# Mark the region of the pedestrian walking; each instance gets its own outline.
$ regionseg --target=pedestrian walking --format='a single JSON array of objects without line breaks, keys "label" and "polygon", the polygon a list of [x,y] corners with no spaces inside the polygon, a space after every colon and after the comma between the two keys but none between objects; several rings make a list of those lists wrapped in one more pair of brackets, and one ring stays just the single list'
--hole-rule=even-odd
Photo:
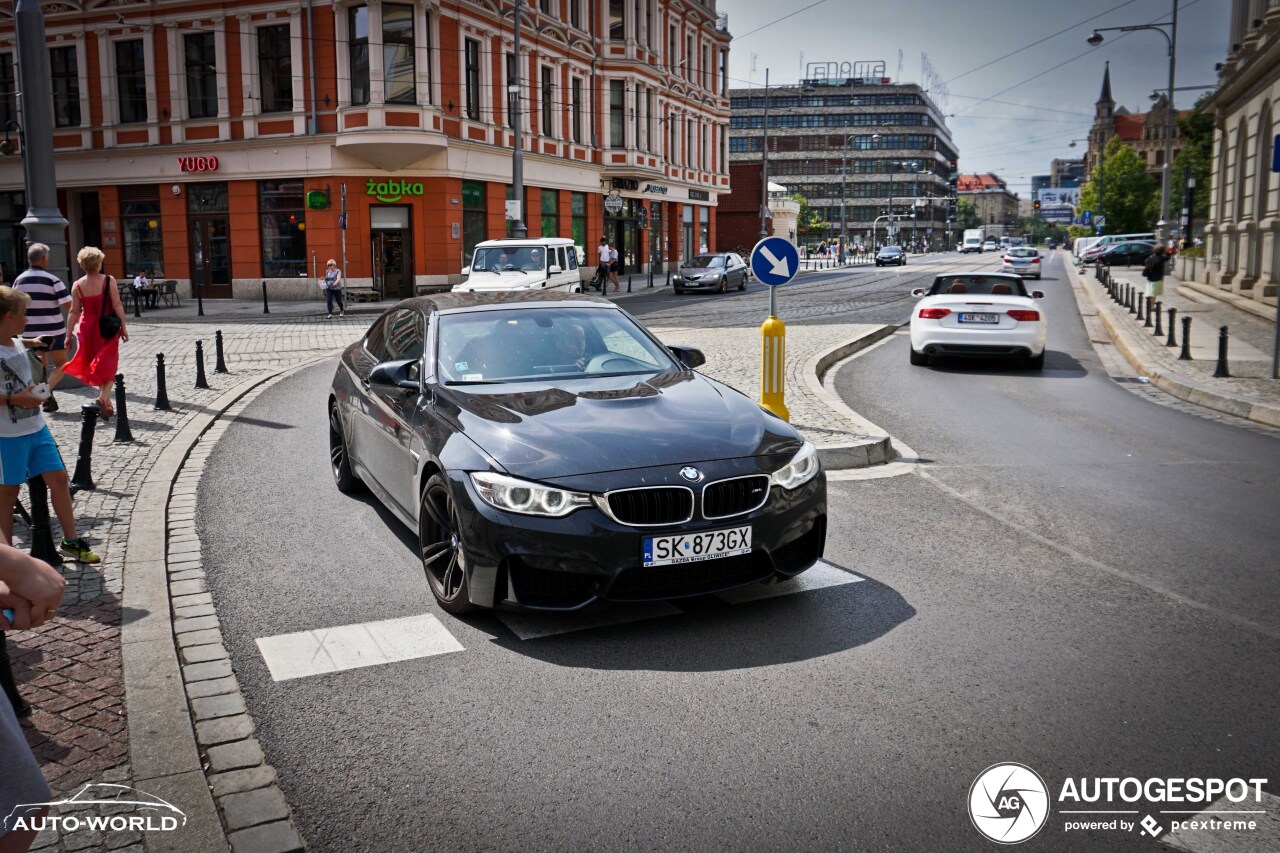
[{"label": "pedestrian walking", "polygon": [[619,254],[614,243],[610,242],[608,245],[609,278],[613,286],[613,292],[619,292],[620,288],[619,275],[620,265]]},{"label": "pedestrian walking", "polygon": [[[61,380],[67,359],[66,339],[67,335],[66,307],[73,300],[64,282],[47,270],[50,250],[45,243],[32,243],[28,249],[29,269],[18,275],[13,284],[14,288],[28,295],[31,301],[27,311],[27,324],[22,334],[23,344],[29,348],[40,350],[45,373],[42,379],[47,382],[51,394],[43,404],[43,410],[50,413],[58,411],[58,404],[53,392]],[[53,373],[48,373],[49,361],[53,363]]]},{"label": "pedestrian walking", "polygon": [[609,267],[610,249],[606,238],[602,236],[597,247],[598,259],[598,264],[594,280],[598,285],[599,291],[603,294],[606,288],[609,277]]},{"label": "pedestrian walking", "polygon": [[1162,296],[1164,292],[1163,281],[1167,257],[1167,251],[1164,244],[1157,244],[1152,254],[1147,257],[1143,267],[1143,275],[1147,282],[1145,295],[1155,297]]},{"label": "pedestrian walking", "polygon": [[[60,550],[85,563],[97,563],[99,558],[77,534],[67,474],[61,456],[44,420],[40,406],[48,390],[32,382],[31,367],[26,350],[15,341],[25,328],[29,297],[20,291],[0,286],[0,392],[6,409],[0,411],[0,535],[5,543],[12,543],[13,512],[21,486],[31,477],[41,476],[48,488],[50,499],[63,532]],[[68,373],[76,375],[71,369],[75,362],[68,363]],[[112,377],[116,369],[112,361]]]},{"label": "pedestrian walking", "polygon": [[81,249],[77,255],[77,261],[87,274],[74,283],[71,290],[72,302],[67,324],[75,330],[69,333],[77,342],[76,354],[65,366],[64,372],[99,390],[98,401],[105,421],[115,413],[110,394],[118,367],[119,343],[130,339],[124,320],[124,310],[115,278],[100,272],[106,255],[98,248],[90,246]]},{"label": "pedestrian walking", "polygon": [[345,281],[342,271],[337,266],[336,259],[329,259],[326,263],[326,268],[324,276],[321,280],[321,286],[324,290],[326,301],[326,319],[332,319],[334,304],[339,308],[339,317],[345,317],[344,287]]}]

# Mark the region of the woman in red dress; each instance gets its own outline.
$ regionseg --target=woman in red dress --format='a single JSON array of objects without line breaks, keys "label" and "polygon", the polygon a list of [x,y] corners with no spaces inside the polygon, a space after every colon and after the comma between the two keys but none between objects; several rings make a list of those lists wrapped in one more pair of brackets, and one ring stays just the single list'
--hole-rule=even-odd
[{"label": "woman in red dress", "polygon": [[[124,320],[125,314],[115,279],[100,273],[106,255],[97,247],[84,247],[77,255],[77,261],[87,274],[74,283],[71,291],[72,301],[68,317],[69,340],[73,336],[77,343],[76,355],[65,365],[64,372],[99,390],[98,402],[102,410],[101,417],[105,420],[114,414],[110,393],[118,367],[118,349],[120,341],[128,341],[129,337]],[[113,311],[121,320],[120,332],[108,340],[104,340],[99,331],[99,319],[104,312],[104,303],[108,314]]]}]

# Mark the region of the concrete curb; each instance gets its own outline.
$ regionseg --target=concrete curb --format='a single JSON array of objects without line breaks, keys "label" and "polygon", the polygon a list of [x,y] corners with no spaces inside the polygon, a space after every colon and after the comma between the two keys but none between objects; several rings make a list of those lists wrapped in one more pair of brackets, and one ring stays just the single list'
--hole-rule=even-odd
[{"label": "concrete curb", "polygon": [[867,467],[887,463],[893,459],[895,454],[891,438],[879,428],[855,412],[823,384],[824,376],[834,364],[892,335],[899,327],[892,325],[886,325],[849,340],[825,352],[816,354],[807,361],[802,372],[804,380],[810,391],[838,414],[856,424],[869,437],[855,442],[818,446],[819,460],[825,470],[836,470]]},{"label": "concrete curb", "polygon": [[[256,389],[334,355],[329,353],[276,372],[248,379],[227,392],[185,424],[163,450],[141,485],[131,514],[124,564],[123,615],[121,633],[123,676],[128,714],[129,756],[135,785],[178,805],[187,814],[187,825],[180,833],[154,834],[146,839],[149,851],[227,851],[228,841],[204,772],[192,719],[195,714],[179,665],[179,643],[170,596],[187,599],[173,604],[197,605],[194,599],[206,596],[203,579],[187,574],[169,578],[171,557],[176,562],[173,571],[189,571],[183,558],[191,546],[168,540],[171,494],[194,447],[224,413]],[[190,500],[193,519],[194,496]]]},{"label": "concrete curb", "polygon": [[1087,295],[1101,323],[1120,353],[1137,372],[1148,377],[1151,383],[1175,398],[1227,414],[1275,427],[1280,427],[1280,406],[1256,401],[1221,391],[1211,386],[1168,371],[1160,366],[1146,353],[1137,335],[1123,324],[1117,322],[1110,304],[1102,297],[1100,285],[1091,288],[1088,274],[1071,266],[1077,284]]}]

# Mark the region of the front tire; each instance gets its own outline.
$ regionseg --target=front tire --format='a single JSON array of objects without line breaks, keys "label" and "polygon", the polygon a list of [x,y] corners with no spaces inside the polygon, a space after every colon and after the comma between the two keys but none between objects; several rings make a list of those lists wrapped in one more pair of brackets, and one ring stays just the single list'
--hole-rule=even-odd
[{"label": "front tire", "polygon": [[477,609],[469,598],[469,584],[467,574],[467,557],[459,533],[460,524],[456,506],[445,478],[439,473],[432,475],[424,488],[419,507],[419,551],[424,571],[433,595],[443,610],[457,616]]},{"label": "front tire", "polygon": [[354,473],[351,467],[337,401],[332,401],[329,408],[329,422],[331,470],[338,490],[346,495],[360,490],[362,482]]}]

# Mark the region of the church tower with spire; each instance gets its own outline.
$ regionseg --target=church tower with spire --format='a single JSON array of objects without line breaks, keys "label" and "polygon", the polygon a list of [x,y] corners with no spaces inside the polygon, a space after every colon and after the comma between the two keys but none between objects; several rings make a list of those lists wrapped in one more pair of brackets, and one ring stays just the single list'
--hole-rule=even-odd
[{"label": "church tower with spire", "polygon": [[1091,174],[1097,165],[1107,144],[1115,132],[1115,102],[1113,98],[1109,68],[1109,61],[1104,66],[1104,74],[1100,96],[1095,105],[1095,119],[1089,135],[1089,148],[1086,160],[1086,177]]}]

